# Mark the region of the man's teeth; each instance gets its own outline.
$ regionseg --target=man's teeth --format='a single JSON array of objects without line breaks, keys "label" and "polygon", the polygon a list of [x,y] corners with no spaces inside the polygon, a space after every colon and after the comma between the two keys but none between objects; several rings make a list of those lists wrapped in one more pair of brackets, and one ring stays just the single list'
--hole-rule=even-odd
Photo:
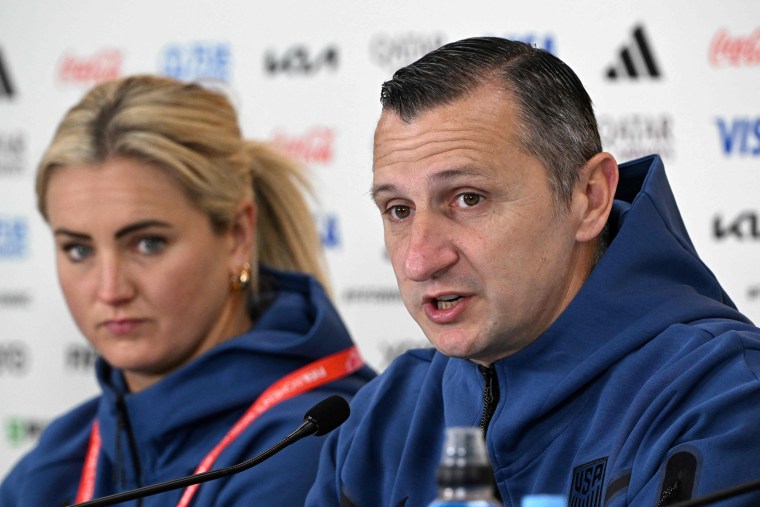
[{"label": "man's teeth", "polygon": [[461,297],[456,295],[447,295],[436,299],[436,309],[443,310],[451,308],[457,305]]}]

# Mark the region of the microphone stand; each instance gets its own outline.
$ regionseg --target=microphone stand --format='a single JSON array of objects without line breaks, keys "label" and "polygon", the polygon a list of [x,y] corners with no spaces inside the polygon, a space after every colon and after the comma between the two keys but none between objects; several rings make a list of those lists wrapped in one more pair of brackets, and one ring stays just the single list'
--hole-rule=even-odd
[{"label": "microphone stand", "polygon": [[297,441],[318,431],[318,427],[313,420],[307,418],[298,428],[271,447],[258,455],[244,462],[223,468],[168,481],[131,490],[72,505],[71,507],[98,507],[112,505],[134,499],[153,495],[171,490],[202,483],[246,470],[263,461]]},{"label": "microphone stand", "polygon": [[708,505],[718,501],[740,495],[760,488],[760,479],[755,480],[724,489],[718,491],[704,496],[698,497],[694,499],[682,501],[672,505],[669,507],[694,507]]}]

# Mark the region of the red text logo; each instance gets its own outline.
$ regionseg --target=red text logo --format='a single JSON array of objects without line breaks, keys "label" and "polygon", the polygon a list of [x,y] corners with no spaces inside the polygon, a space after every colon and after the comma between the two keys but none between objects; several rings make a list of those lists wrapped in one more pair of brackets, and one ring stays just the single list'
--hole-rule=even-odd
[{"label": "red text logo", "polygon": [[333,129],[326,127],[313,127],[301,136],[293,136],[280,132],[275,132],[271,141],[273,146],[287,154],[295,160],[308,164],[328,164],[334,159],[334,143],[335,133]]},{"label": "red text logo", "polygon": [[709,60],[712,65],[717,67],[728,66],[760,65],[760,28],[756,28],[750,35],[731,35],[724,29],[719,30],[714,36],[709,49]]},{"label": "red text logo", "polygon": [[73,84],[90,86],[103,81],[112,80],[118,78],[121,74],[123,55],[120,50],[112,49],[104,49],[89,57],[82,57],[66,54],[61,58],[61,62],[59,68],[59,78],[61,82]]}]

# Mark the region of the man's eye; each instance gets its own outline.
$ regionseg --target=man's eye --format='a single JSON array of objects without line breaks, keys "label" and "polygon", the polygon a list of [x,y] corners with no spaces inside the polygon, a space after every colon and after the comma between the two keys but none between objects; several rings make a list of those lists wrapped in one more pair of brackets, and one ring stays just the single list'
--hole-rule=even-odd
[{"label": "man's eye", "polygon": [[463,193],[457,196],[457,204],[462,207],[471,207],[475,206],[483,201],[484,197],[482,195],[474,193]]},{"label": "man's eye", "polygon": [[402,220],[408,218],[411,213],[411,209],[407,206],[400,205],[396,205],[389,208],[389,214],[395,219]]},{"label": "man's eye", "polygon": [[92,254],[92,248],[88,246],[80,244],[68,244],[61,247],[69,259],[73,262],[80,262],[84,260]]},{"label": "man's eye", "polygon": [[166,242],[163,238],[159,237],[150,236],[150,237],[141,238],[138,243],[138,252],[149,255],[158,253],[164,249]]}]

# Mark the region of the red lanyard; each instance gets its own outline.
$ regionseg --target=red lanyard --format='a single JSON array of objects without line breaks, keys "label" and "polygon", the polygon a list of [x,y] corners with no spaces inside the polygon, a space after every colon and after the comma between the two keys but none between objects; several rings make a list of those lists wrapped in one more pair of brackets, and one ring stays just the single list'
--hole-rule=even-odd
[{"label": "red lanyard", "polygon": [[[266,389],[208,454],[203,458],[193,474],[203,473],[210,470],[220,454],[230,444],[266,410],[283,401],[309,391],[324,384],[337,380],[353,373],[360,369],[364,363],[356,347],[352,347],[313,362],[281,378]],[[91,500],[94,494],[98,458],[101,446],[101,439],[98,421],[94,420],[92,427],[88,447],[75,503],[79,503]],[[186,488],[177,507],[187,507],[200,485],[196,484]]]}]

